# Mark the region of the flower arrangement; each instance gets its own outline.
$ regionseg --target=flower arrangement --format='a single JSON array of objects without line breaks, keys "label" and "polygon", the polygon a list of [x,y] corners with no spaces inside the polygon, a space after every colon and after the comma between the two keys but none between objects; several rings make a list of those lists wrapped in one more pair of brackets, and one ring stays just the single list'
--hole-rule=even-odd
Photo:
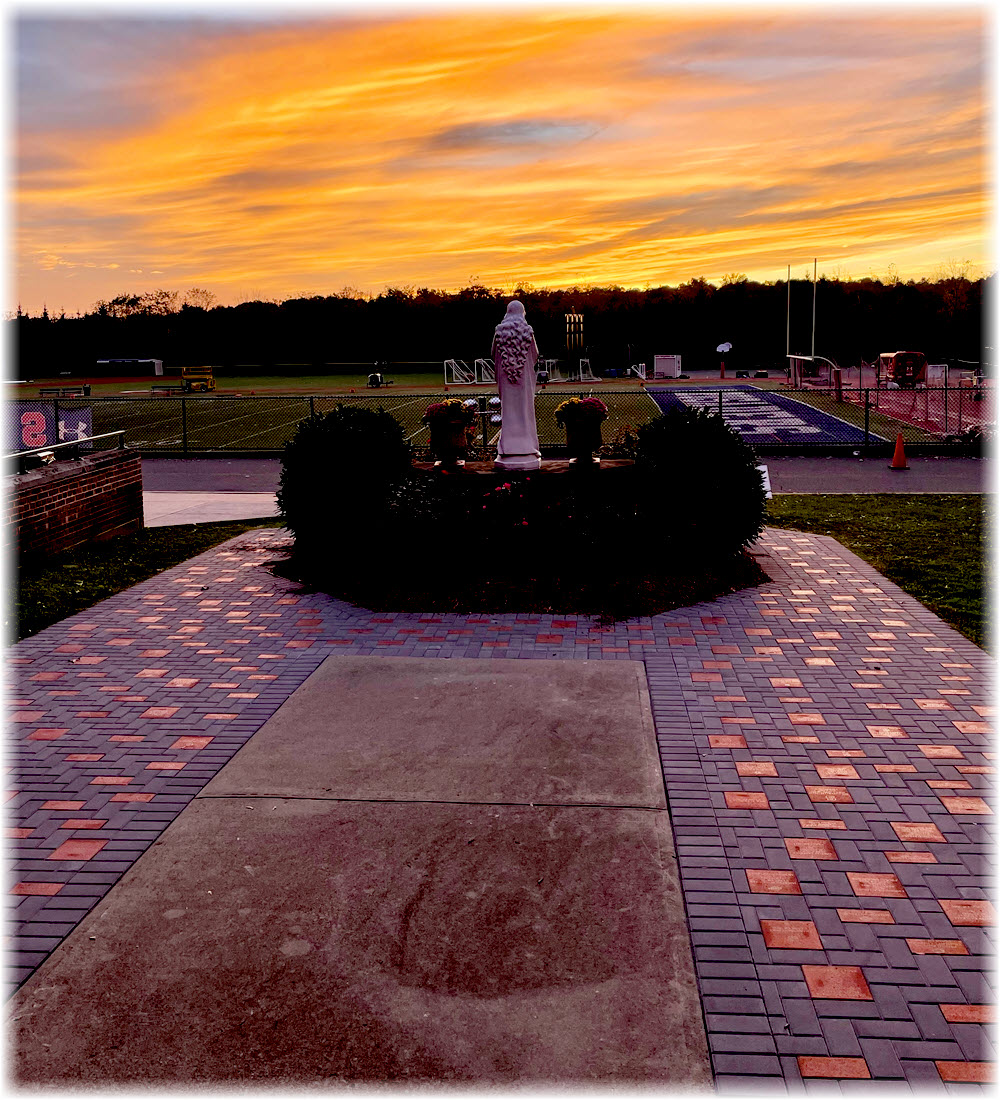
[{"label": "flower arrangement", "polygon": [[463,401],[457,398],[450,398],[440,402],[433,403],[427,407],[422,418],[424,424],[431,425],[447,423],[458,424],[466,424],[473,423],[475,419],[477,406],[474,399]]},{"label": "flower arrangement", "polygon": [[555,420],[560,427],[565,427],[570,423],[574,424],[586,423],[599,424],[608,418],[608,408],[600,399],[592,397],[582,398],[573,397],[562,402],[555,410]]}]

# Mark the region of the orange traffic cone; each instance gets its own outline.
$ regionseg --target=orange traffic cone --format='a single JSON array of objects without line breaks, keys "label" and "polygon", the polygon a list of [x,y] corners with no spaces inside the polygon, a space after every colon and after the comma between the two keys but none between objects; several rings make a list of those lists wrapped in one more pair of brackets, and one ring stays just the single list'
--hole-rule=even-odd
[{"label": "orange traffic cone", "polygon": [[904,470],[909,469],[906,460],[902,433],[898,433],[892,462],[889,468],[893,470]]}]

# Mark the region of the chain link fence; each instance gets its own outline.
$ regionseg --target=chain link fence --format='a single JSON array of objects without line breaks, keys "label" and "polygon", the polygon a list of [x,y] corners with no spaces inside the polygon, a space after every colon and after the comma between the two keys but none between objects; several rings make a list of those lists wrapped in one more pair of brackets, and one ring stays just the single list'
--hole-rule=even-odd
[{"label": "chain link fence", "polygon": [[[554,419],[557,406],[569,397],[597,396],[608,406],[609,416],[602,429],[606,453],[621,452],[631,434],[645,422],[674,408],[696,407],[720,414],[756,448],[765,451],[853,448],[892,444],[900,433],[905,442],[957,448],[978,434],[990,436],[997,416],[993,389],[972,386],[913,390],[845,389],[762,390],[752,386],[648,386],[644,389],[617,390],[559,385],[536,392],[536,416],[542,452],[558,453],[566,439]],[[314,413],[326,413],[340,405],[384,409],[396,417],[420,457],[425,452],[430,433],[421,421],[428,404],[456,396],[475,403],[479,430],[476,449],[483,458],[495,452],[502,414],[496,392],[462,394],[453,387],[448,394],[382,392],[367,394],[296,396],[159,396],[14,400],[5,403],[4,436],[5,454],[118,430],[124,431],[126,444],[149,454],[197,454],[235,452],[279,453],[300,421]]]}]

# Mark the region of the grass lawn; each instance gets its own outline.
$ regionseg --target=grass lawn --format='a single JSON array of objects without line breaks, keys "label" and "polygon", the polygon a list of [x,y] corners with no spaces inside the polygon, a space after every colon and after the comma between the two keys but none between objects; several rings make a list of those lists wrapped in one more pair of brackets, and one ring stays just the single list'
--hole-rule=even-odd
[{"label": "grass lawn", "polygon": [[977,494],[899,494],[819,495],[781,494],[768,501],[768,525],[830,535],[857,554],[980,647],[986,646],[987,630],[985,597],[988,565],[987,523],[989,518],[987,497]]},{"label": "grass lawn", "polygon": [[246,520],[215,523],[148,528],[135,535],[96,544],[49,561],[12,570],[16,592],[4,607],[4,639],[16,642],[68,617],[250,529],[278,525],[274,520]]}]

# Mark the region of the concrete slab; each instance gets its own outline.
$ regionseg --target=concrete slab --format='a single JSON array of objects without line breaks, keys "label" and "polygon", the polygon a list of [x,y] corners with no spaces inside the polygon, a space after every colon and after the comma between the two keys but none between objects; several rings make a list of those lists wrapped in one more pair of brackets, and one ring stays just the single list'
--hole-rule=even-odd
[{"label": "concrete slab", "polygon": [[276,496],[272,493],[202,492],[147,492],[143,493],[144,526],[151,527],[252,518],[268,518],[277,515]]},{"label": "concrete slab", "polygon": [[17,1083],[76,1085],[334,1084],[338,1082],[643,1083],[708,1089],[711,1078],[666,811],[564,807],[448,806],[201,798],[187,809],[15,998],[10,1033],[16,1053],[9,1064]]},{"label": "concrete slab", "polygon": [[642,664],[330,657],[227,765],[29,979],[12,1001],[12,1075],[23,1085],[335,1084],[349,1082],[639,1084],[709,1089],[712,1077]]},{"label": "concrete slab", "polygon": [[265,794],[302,797],[516,803],[585,804],[665,807],[665,797],[642,662],[568,662],[559,660],[386,658],[331,656],[316,670],[205,789],[205,795]]}]

